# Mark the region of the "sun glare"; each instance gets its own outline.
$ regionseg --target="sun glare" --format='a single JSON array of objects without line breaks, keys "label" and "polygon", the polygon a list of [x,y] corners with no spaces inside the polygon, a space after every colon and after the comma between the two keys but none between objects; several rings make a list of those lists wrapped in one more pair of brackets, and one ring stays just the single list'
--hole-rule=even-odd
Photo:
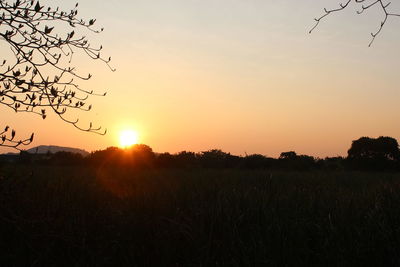
[{"label": "sun glare", "polygon": [[126,148],[136,144],[138,143],[138,134],[136,131],[130,130],[125,130],[120,133],[120,145],[122,148]]}]

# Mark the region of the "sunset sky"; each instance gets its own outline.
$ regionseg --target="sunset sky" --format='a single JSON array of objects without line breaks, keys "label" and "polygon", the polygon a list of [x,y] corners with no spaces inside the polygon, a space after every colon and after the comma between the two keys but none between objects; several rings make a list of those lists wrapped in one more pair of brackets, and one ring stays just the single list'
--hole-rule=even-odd
[{"label": "sunset sky", "polygon": [[[112,73],[104,64],[78,56],[72,62],[83,73],[93,73],[91,81],[79,83],[84,87],[109,94],[105,97],[91,97],[94,108],[91,112],[78,115],[83,122],[99,124],[109,129],[105,137],[79,131],[50,114],[46,121],[32,114],[15,114],[12,110],[2,107],[2,124],[12,126],[22,138],[35,131],[36,138],[32,145],[55,145],[77,147],[91,151],[117,145],[120,132],[129,128],[139,132],[139,142],[151,146],[155,152],[202,151],[215,148],[238,155],[257,153],[275,157],[285,150],[321,157],[345,155],[352,141],[362,136],[377,137],[383,135],[400,139],[400,62],[400,19],[391,19],[371,48],[368,47],[370,32],[376,30],[383,16],[378,10],[371,10],[363,15],[356,15],[354,5],[343,12],[335,14],[323,21],[313,34],[308,34],[314,18],[322,14],[324,7],[336,7],[340,0],[150,0],[125,0],[107,1],[83,0],[79,2],[80,18],[97,18],[96,25],[106,30],[98,35],[88,34],[93,44],[103,44],[105,56],[113,56],[112,66],[118,70]],[[42,4],[61,7],[68,10],[74,7],[75,1],[42,1]],[[400,6],[393,5],[392,10],[400,12]],[[83,28],[76,34],[88,35]],[[2,45],[3,53],[9,53]]]}]

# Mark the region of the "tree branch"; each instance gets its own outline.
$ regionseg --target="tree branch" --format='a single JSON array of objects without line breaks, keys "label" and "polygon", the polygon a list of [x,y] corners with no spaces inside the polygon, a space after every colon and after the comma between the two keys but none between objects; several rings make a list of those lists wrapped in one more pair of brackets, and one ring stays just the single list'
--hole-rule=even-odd
[{"label": "tree branch", "polygon": [[400,14],[396,13],[391,13],[388,8],[390,6],[391,2],[386,3],[382,0],[375,0],[371,1],[367,0],[346,0],[346,3],[340,3],[338,8],[328,9],[324,8],[324,14],[319,17],[315,18],[315,24],[308,33],[311,33],[319,26],[320,22],[332,13],[339,12],[347,8],[351,2],[355,3],[359,9],[356,14],[363,14],[367,10],[376,7],[383,11],[384,16],[377,30],[371,33],[372,38],[369,44],[369,48],[372,45],[376,38],[381,32],[387,22],[389,17],[400,17]]},{"label": "tree branch", "polygon": [[[0,0],[0,39],[8,44],[15,59],[10,65],[5,59],[0,65],[0,103],[16,112],[29,112],[40,116],[45,120],[50,109],[64,121],[83,131],[104,135],[107,131],[100,127],[93,127],[91,122],[88,127],[78,125],[79,119],[67,119],[67,113],[71,110],[90,111],[92,106],[86,102],[90,96],[106,96],[105,92],[100,94],[90,90],[83,89],[73,80],[89,80],[92,76],[91,74],[85,75],[79,74],[71,64],[75,51],[81,51],[94,60],[99,60],[107,65],[111,70],[116,71],[110,65],[111,58],[106,59],[101,56],[102,46],[94,48],[86,37],[77,35],[76,30],[80,27],[99,34],[103,29],[98,30],[94,28],[95,19],[85,20],[78,18],[78,3],[71,11],[63,11],[58,8],[45,7],[41,5],[39,1],[29,0],[16,0],[11,2],[4,0]],[[0,134],[1,139],[0,146],[16,147],[32,142],[33,137],[19,141],[14,141],[15,131],[13,138],[7,137],[6,131]],[[57,28],[66,25],[73,29],[65,34],[57,33]],[[54,74],[48,76],[49,72]]]}]

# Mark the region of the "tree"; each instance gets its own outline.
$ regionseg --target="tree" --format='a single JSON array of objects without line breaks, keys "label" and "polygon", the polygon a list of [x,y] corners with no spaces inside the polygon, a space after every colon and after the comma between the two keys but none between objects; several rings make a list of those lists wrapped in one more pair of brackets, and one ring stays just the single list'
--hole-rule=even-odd
[{"label": "tree", "polygon": [[292,170],[309,170],[314,168],[317,167],[317,162],[315,158],[311,156],[303,155],[297,155],[297,153],[293,151],[288,151],[290,152],[282,152],[280,155],[279,159],[278,159],[281,165],[281,168]]},{"label": "tree", "polygon": [[400,159],[400,152],[398,143],[396,139],[389,137],[382,137],[376,138],[362,137],[357,140],[353,141],[351,147],[348,151],[348,156],[346,160],[347,166],[352,169],[365,170],[385,170],[394,169],[398,167],[398,163]]},{"label": "tree", "polygon": [[288,151],[290,152],[282,152],[280,155],[279,159],[296,159],[297,155],[297,153],[293,151]]},{"label": "tree", "polygon": [[[77,72],[75,67],[71,65],[74,53],[79,52],[84,53],[92,59],[102,61],[112,70],[109,64],[111,58],[105,59],[100,54],[102,47],[93,47],[85,36],[78,36],[76,30],[83,28],[96,33],[103,31],[94,29],[95,19],[85,20],[78,18],[78,3],[71,11],[66,11],[41,5],[39,1],[31,0],[0,0],[0,37],[11,49],[12,60],[0,60],[0,103],[16,112],[27,112],[39,115],[45,120],[49,110],[53,112],[62,120],[80,130],[100,134],[107,133],[100,127],[96,127],[91,123],[86,127],[80,126],[78,118],[70,118],[70,110],[89,111],[93,107],[86,102],[91,95],[105,96],[106,93],[98,94],[91,90],[84,89],[79,86],[76,80],[87,80],[91,78],[91,74],[83,75]],[[33,141],[33,136],[24,140],[15,140],[15,130],[10,131],[8,125],[0,135],[0,146],[17,148],[21,145],[27,145]]]},{"label": "tree", "polygon": [[371,46],[376,38],[380,33],[390,17],[400,17],[400,14],[391,12],[389,9],[391,2],[387,2],[383,0],[346,0],[346,3],[340,3],[338,8],[330,9],[324,8],[324,14],[319,17],[315,18],[315,25],[311,28],[310,33],[320,24],[320,22],[332,13],[340,12],[349,7],[352,2],[359,8],[356,14],[362,14],[366,11],[373,8],[379,8],[383,14],[383,18],[378,28],[375,32],[371,32],[372,37],[369,46]]},{"label": "tree", "polygon": [[392,160],[392,161],[396,160],[400,160],[400,152],[398,143],[396,139],[389,137],[384,137],[380,136],[382,137],[376,138],[362,137],[357,140],[353,141],[351,147],[348,151],[348,158],[353,159],[379,159]]},{"label": "tree", "polygon": [[156,156],[152,149],[148,146],[143,144],[137,144],[125,149],[114,147],[110,147],[105,150],[96,151],[90,154],[88,158],[88,162],[95,165],[106,167],[114,166],[122,167],[135,168],[139,169],[148,168],[154,166]]},{"label": "tree", "polygon": [[231,155],[230,153],[223,152],[222,150],[218,149],[211,149],[213,150],[204,151],[199,154],[198,157],[200,161],[201,166],[207,168],[232,168],[237,166],[240,159],[239,157]]}]

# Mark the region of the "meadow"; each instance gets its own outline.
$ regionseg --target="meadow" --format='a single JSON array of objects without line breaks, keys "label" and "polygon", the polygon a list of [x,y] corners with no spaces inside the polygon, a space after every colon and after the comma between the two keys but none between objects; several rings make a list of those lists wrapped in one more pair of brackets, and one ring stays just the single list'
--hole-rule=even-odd
[{"label": "meadow", "polygon": [[279,171],[224,169],[136,170],[110,167],[58,166],[41,166],[17,164],[1,165],[0,190],[0,266],[311,266],[399,266],[400,259],[400,174],[395,172],[303,171],[291,172]]}]

